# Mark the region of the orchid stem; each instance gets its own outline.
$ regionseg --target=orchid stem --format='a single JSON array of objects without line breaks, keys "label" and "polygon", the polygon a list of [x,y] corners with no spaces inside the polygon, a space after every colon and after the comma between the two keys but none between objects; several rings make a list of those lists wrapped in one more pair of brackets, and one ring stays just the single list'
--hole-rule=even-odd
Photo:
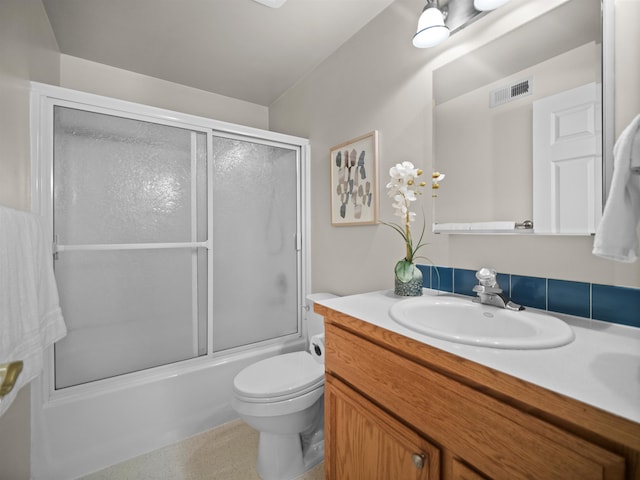
[{"label": "orchid stem", "polygon": [[405,222],[406,240],[407,238],[406,245],[406,255],[405,259],[409,262],[413,261],[412,260],[412,251],[410,225],[410,219],[408,210],[407,208],[407,213],[405,218]]}]

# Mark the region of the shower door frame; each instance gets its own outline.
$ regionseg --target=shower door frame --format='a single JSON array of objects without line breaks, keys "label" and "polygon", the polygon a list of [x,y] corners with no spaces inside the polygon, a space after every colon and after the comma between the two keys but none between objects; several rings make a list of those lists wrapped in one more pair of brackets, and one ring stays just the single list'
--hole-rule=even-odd
[{"label": "shower door frame", "polygon": [[[51,465],[52,457],[64,454],[50,451],[53,439],[41,439],[47,435],[46,416],[65,414],[74,403],[100,397],[106,391],[112,393],[156,384],[183,374],[199,375],[217,366],[247,362],[254,354],[265,357],[285,351],[299,350],[305,347],[302,317],[305,312],[305,297],[310,291],[310,227],[309,222],[310,206],[309,143],[306,139],[181,113],[68,89],[31,82],[31,145],[32,211],[41,216],[53,240],[53,111],[56,105],[172,126],[207,134],[207,180],[208,238],[203,244],[209,253],[212,246],[213,221],[211,217],[213,197],[212,141],[216,135],[280,147],[296,151],[297,188],[297,228],[295,246],[297,269],[297,332],[280,337],[233,348],[217,353],[213,353],[213,305],[211,299],[211,288],[215,288],[213,280],[213,255],[208,254],[207,349],[206,355],[87,383],[55,390],[53,347],[45,352],[43,374],[32,383],[32,474],[35,479],[42,471],[56,478],[86,473],[97,465],[87,466],[91,459],[79,459],[76,465],[68,459],[58,459],[62,463],[68,462],[71,466]],[[206,429],[229,420],[232,415],[230,405],[225,405],[202,420],[202,428]],[[152,444],[129,447],[131,454],[138,454],[158,446],[159,439]],[[194,435],[194,425],[189,425],[175,434],[185,436]],[[94,462],[109,462],[116,458],[98,454]],[[78,447],[70,447],[69,454]],[[63,413],[54,413],[58,407]]]}]

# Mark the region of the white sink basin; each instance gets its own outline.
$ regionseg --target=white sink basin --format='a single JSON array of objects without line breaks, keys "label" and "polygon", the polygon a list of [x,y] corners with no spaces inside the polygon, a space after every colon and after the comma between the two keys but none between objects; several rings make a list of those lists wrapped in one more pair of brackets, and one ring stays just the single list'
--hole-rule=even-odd
[{"label": "white sink basin", "polygon": [[466,299],[446,296],[422,296],[399,301],[390,308],[389,314],[394,321],[415,332],[457,343],[504,349],[540,349],[556,347],[570,343],[574,338],[574,332],[568,324],[553,316],[528,310],[512,311],[473,302],[471,298]]}]

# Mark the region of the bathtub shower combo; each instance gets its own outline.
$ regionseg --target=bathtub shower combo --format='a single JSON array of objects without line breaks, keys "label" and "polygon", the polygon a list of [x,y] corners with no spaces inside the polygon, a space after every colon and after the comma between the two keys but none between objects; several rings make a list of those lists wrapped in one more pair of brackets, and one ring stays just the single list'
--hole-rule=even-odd
[{"label": "bathtub shower combo", "polygon": [[32,388],[32,479],[73,478],[174,442],[236,417],[231,405],[234,376],[246,366],[267,357],[304,348],[303,309],[308,282],[307,245],[308,142],[303,139],[34,83],[32,89],[33,209],[47,220],[54,246],[54,268],[68,333],[47,356],[43,377]]}]

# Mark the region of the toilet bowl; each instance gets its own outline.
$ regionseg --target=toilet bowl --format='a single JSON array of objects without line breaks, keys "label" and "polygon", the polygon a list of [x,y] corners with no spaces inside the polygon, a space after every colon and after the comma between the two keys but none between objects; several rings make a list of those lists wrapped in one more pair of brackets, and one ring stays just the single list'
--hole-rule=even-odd
[{"label": "toilet bowl", "polygon": [[306,316],[309,350],[283,354],[262,360],[243,369],[234,379],[234,396],[232,400],[232,407],[246,423],[260,432],[256,470],[263,480],[284,480],[296,478],[323,460],[324,454],[324,366],[323,349],[317,345],[323,342],[323,319],[313,312],[313,302],[317,299],[334,297],[329,294],[314,294],[307,297],[309,306]]}]

